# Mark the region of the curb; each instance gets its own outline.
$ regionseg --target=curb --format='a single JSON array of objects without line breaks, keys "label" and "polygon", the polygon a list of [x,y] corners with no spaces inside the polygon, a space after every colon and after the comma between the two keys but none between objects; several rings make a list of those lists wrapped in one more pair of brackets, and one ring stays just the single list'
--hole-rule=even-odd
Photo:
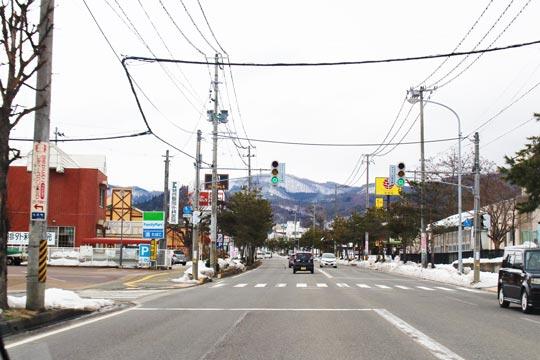
[{"label": "curb", "polygon": [[85,315],[91,314],[93,311],[72,309],[59,309],[57,310],[47,310],[37,314],[33,317],[25,319],[18,319],[3,321],[0,325],[0,332],[4,336],[14,335],[23,332],[33,330],[46,326],[51,325]]}]

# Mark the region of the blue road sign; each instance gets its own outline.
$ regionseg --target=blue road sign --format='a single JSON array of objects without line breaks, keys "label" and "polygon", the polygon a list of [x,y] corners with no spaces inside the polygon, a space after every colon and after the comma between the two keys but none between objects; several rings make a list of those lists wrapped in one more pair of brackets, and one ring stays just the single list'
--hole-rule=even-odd
[{"label": "blue road sign", "polygon": [[463,227],[472,227],[474,223],[473,220],[474,219],[467,219],[462,222]]},{"label": "blue road sign", "polygon": [[31,219],[34,220],[45,220],[45,212],[31,212]]},{"label": "blue road sign", "polygon": [[164,230],[162,229],[143,229],[143,238],[148,239],[160,239],[164,238]]},{"label": "blue road sign", "polygon": [[148,263],[150,262],[151,250],[150,244],[139,244],[139,262],[142,263]]},{"label": "blue road sign", "polygon": [[192,214],[193,212],[193,208],[190,206],[184,206],[183,209],[183,214]]}]

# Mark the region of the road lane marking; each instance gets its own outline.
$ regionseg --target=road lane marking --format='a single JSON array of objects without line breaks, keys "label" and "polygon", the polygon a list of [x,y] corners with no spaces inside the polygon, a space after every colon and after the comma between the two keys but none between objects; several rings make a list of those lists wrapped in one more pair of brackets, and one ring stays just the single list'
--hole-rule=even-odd
[{"label": "road lane marking", "polygon": [[398,288],[406,290],[410,290],[411,288],[405,286],[399,285],[395,285],[396,288]]},{"label": "road lane marking", "polygon": [[242,288],[248,285],[247,283],[241,283],[234,286],[234,287],[238,288]]},{"label": "road lane marking", "polygon": [[215,349],[224,342],[229,335],[234,331],[245,318],[248,313],[249,312],[244,312],[227,331],[215,342],[213,346],[204,353],[199,359],[199,360],[203,360],[204,359],[213,352],[215,352]]},{"label": "road lane marking", "polygon": [[316,286],[320,288],[326,288],[329,286],[325,283],[317,283]]},{"label": "road lane marking", "polygon": [[308,286],[307,285],[306,283],[298,283],[297,282],[296,287],[300,288],[304,288]]},{"label": "road lane marking", "polygon": [[375,286],[376,286],[383,289],[391,289],[391,287],[385,285],[375,284]]},{"label": "road lane marking", "polygon": [[356,284],[358,287],[363,288],[370,288],[372,287],[366,284]]},{"label": "road lane marking", "polygon": [[333,276],[324,271],[320,269],[317,270],[320,272],[328,278],[333,278]]},{"label": "road lane marking", "polygon": [[443,360],[464,360],[464,359],[441,344],[437,342],[390,312],[384,309],[373,309],[377,314],[401,331],[410,337],[414,341],[425,347],[428,351],[438,359]]},{"label": "road lane marking", "polygon": [[216,288],[221,287],[226,285],[226,283],[220,283],[216,284],[210,287],[212,288]]},{"label": "road lane marking", "polygon": [[442,287],[438,287],[439,286],[435,287],[435,288],[446,291],[453,292],[456,290],[448,288]]},{"label": "road lane marking", "polygon": [[348,284],[344,283],[336,283],[337,286],[341,288],[345,288],[346,286],[346,288],[350,287]]},{"label": "road lane marking", "polygon": [[164,275],[164,273],[159,273],[157,274],[151,274],[143,277],[139,279],[134,280],[127,282],[124,283],[125,286],[130,287],[135,287],[137,283],[153,278],[162,275]]},{"label": "road lane marking", "polygon": [[435,291],[434,289],[422,286],[416,286],[416,288],[417,288],[428,291]]},{"label": "road lane marking", "polygon": [[77,328],[87,325],[116,316],[123,314],[129,311],[135,310],[138,307],[134,307],[114,312],[115,313],[108,314],[84,321],[79,322],[62,328],[26,338],[26,339],[12,343],[6,345],[5,348],[8,349],[12,348],[32,342],[57,334]]},{"label": "road lane marking", "polygon": [[224,311],[228,311],[232,312],[243,311],[279,312],[355,312],[372,311],[375,309],[369,308],[144,308],[140,307],[132,310],[141,311],[184,311],[188,312],[205,311],[211,312]]},{"label": "road lane marking", "polygon": [[285,287],[288,285],[285,283],[279,283],[275,285],[277,286],[276,287],[280,288]]},{"label": "road lane marking", "polygon": [[465,304],[474,306],[478,306],[479,305],[471,302],[470,302],[457,298],[456,298],[452,296],[446,296],[447,298],[452,299],[454,300]]},{"label": "road lane marking", "polygon": [[533,320],[525,317],[522,317],[523,320],[529,321],[534,323],[540,325],[540,321]]},{"label": "road lane marking", "polygon": [[265,283],[258,283],[260,284],[256,284],[255,287],[258,288],[262,288],[266,287],[267,284]]}]

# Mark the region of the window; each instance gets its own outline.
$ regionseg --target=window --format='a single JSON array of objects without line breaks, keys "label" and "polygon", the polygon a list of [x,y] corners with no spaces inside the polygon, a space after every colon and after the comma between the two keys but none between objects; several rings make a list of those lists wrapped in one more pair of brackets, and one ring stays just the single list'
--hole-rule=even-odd
[{"label": "window", "polygon": [[72,247],[74,246],[75,238],[75,228],[73,227],[58,227],[58,246],[61,247]]},{"label": "window", "polygon": [[104,187],[100,187],[99,190],[99,205],[101,208],[105,207],[106,197],[106,188]]},{"label": "window", "polygon": [[515,268],[520,267],[523,265],[523,253],[521,252],[516,252],[514,262],[514,264],[513,264]]}]

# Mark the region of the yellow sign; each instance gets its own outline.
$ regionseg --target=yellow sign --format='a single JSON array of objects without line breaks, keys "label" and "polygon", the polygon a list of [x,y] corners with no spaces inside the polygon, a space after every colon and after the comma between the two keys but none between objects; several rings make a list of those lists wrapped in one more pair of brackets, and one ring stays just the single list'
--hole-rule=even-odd
[{"label": "yellow sign", "polygon": [[384,206],[384,202],[383,198],[378,197],[377,199],[376,197],[376,200],[375,205],[377,209],[383,208]]},{"label": "yellow sign", "polygon": [[375,191],[376,195],[381,195],[396,196],[400,195],[400,189],[397,185],[393,184],[390,188],[388,178],[382,177],[376,177],[375,186]]},{"label": "yellow sign", "polygon": [[158,244],[157,240],[153,239],[151,241],[150,248],[151,252],[150,259],[152,261],[156,261],[158,256]]}]

